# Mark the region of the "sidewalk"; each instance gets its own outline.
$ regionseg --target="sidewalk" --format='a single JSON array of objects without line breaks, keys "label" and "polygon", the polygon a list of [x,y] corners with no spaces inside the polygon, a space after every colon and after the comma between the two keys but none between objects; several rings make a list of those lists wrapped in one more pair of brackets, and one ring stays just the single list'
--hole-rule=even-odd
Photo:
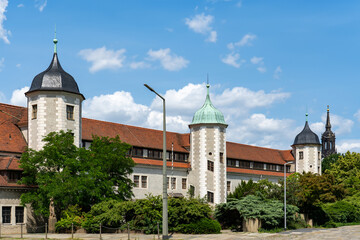
[{"label": "sidewalk", "polygon": [[[278,239],[314,240],[324,239],[329,240],[336,239],[345,240],[360,239],[360,224],[355,226],[346,226],[337,228],[325,229],[302,229],[277,233],[244,233],[240,232],[238,233],[227,230],[223,230],[221,234],[194,235],[184,234],[175,234],[171,236],[171,239],[182,240],[201,240],[205,239],[224,240],[231,240],[242,239],[246,240],[255,239],[266,239],[273,240]],[[128,240],[128,233],[122,233],[120,234],[102,234],[102,240]],[[148,235],[131,233],[130,239],[143,240],[158,240],[158,235]],[[74,239],[93,240],[100,240],[100,234],[82,234],[74,234]],[[48,239],[71,239],[71,234],[48,234]],[[24,239],[29,239],[33,240],[38,239],[45,239],[45,234],[23,234]],[[21,235],[17,234],[15,235],[1,235],[2,239],[20,239]]]}]

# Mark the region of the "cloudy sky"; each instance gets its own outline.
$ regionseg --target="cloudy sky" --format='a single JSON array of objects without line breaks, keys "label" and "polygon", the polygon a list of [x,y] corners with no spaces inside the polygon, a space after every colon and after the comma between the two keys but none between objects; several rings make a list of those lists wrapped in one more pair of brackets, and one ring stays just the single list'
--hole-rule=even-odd
[{"label": "cloudy sky", "polygon": [[164,96],[167,102],[167,130],[187,133],[194,112],[201,107],[205,99],[207,73],[209,76],[212,103],[223,113],[228,124],[227,139],[235,142],[282,149],[289,149],[295,137],[303,128],[307,110],[312,129],[320,136],[324,129],[326,106],[330,105],[332,126],[336,134],[338,151],[360,151],[360,128],[359,81],[360,69],[357,65],[360,46],[360,2],[352,1],[220,0],[188,1],[180,0],[105,1],[93,0],[63,1],[45,0],[0,0],[0,102],[24,106],[26,102],[24,95],[35,75],[46,69],[52,58],[54,30],[56,25],[58,42],[58,55],[63,68],[75,78],[86,100],[83,105],[83,116],[103,120],[158,129],[162,126],[162,105],[158,98],[142,85],[146,82]]}]

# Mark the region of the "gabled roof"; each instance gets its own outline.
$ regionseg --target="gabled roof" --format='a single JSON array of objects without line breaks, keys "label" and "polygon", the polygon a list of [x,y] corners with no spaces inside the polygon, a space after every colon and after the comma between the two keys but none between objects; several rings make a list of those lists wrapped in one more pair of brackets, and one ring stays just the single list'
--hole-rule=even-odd
[{"label": "gabled roof", "polygon": [[[162,149],[163,131],[121,124],[102,121],[84,118],[82,120],[82,139],[84,140],[91,141],[93,135],[101,136],[114,137],[118,134],[122,141],[134,146],[157,149]],[[181,134],[167,131],[166,136],[167,140],[167,144],[166,148],[171,151],[171,144],[173,143],[174,151],[181,152],[189,152],[184,148],[189,145],[190,134]]]},{"label": "gabled roof", "polygon": [[236,159],[246,160],[260,162],[276,164],[283,164],[290,160],[295,160],[291,154],[290,150],[280,150],[261,147],[253,146],[242,144],[231,142],[227,142],[227,158]]}]

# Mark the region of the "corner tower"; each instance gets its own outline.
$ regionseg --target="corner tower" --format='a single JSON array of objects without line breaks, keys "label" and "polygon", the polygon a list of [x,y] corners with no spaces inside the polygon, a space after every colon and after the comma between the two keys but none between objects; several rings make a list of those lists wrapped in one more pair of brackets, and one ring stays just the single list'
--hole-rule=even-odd
[{"label": "corner tower", "polygon": [[85,98],[79,91],[78,85],[72,76],[63,70],[58,59],[57,50],[57,40],[55,36],[54,41],[54,52],[52,60],[49,66],[46,70],[35,76],[30,87],[29,91],[25,93],[28,101],[28,147],[39,151],[44,145],[42,140],[49,132],[64,130],[64,131],[71,130],[74,135],[74,143],[77,147],[81,145],[81,132],[82,102]]},{"label": "corner tower", "polygon": [[337,152],[335,146],[335,133],[332,132],[331,128],[329,110],[329,104],[327,107],[327,118],[326,122],[325,131],[322,135],[322,157],[324,158],[328,156]]},{"label": "corner tower", "polygon": [[310,129],[307,118],[309,114],[306,114],[306,120],[304,128],[295,138],[293,145],[292,144],[294,159],[295,157],[295,162],[296,172],[302,173],[303,172],[309,172],[321,174],[321,145],[318,136]]},{"label": "corner tower", "polygon": [[226,202],[226,129],[228,125],[225,122],[223,114],[212,105],[209,94],[209,84],[207,84],[207,93],[205,103],[194,115],[192,122],[189,126],[190,130],[190,152],[191,170],[189,173],[189,184],[190,184],[195,196],[203,197],[207,197],[208,201],[215,204]]}]

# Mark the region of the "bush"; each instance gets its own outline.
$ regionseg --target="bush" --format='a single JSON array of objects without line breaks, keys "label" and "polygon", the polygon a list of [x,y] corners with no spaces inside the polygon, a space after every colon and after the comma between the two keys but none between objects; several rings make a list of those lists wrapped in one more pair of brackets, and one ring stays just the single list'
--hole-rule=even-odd
[{"label": "bush", "polygon": [[220,223],[218,221],[206,218],[204,218],[200,220],[199,221],[187,224],[183,224],[181,225],[177,228],[177,232],[179,232],[187,234],[207,234],[220,233],[221,229]]},{"label": "bush", "polygon": [[74,231],[81,227],[84,220],[83,214],[80,207],[77,206],[79,205],[73,205],[75,206],[70,206],[65,210],[62,213],[62,218],[55,224],[56,232],[67,232],[71,231],[71,228],[73,224],[74,230]]},{"label": "bush", "polygon": [[326,214],[327,214],[331,221],[341,223],[355,222],[360,221],[359,212],[359,210],[353,205],[348,202],[341,200],[343,201],[338,201],[334,203],[330,203],[324,204],[323,203],[322,208]]},{"label": "bush", "polygon": [[[241,226],[243,219],[254,218],[258,218],[262,223],[263,229],[268,229],[280,226],[283,224],[284,213],[283,211],[284,207],[283,203],[277,200],[269,200],[263,199],[257,196],[249,195],[240,200],[236,200],[228,202],[229,203],[220,204],[216,207],[215,216],[218,221],[225,227],[236,227]],[[295,220],[295,213],[298,212],[298,207],[288,204],[287,207],[287,221],[291,222]]]},{"label": "bush", "polygon": [[[157,233],[157,223],[159,222],[161,229],[162,219],[162,200],[161,196],[153,196],[149,195],[146,199],[141,199],[133,201],[121,201],[111,200],[97,204],[92,207],[90,212],[86,215],[84,223],[81,225],[89,232],[98,232],[100,223],[105,227],[125,229],[128,223],[131,230],[141,231],[147,234]],[[181,226],[197,222],[204,219],[209,219],[213,212],[207,203],[199,199],[169,198],[168,204],[169,224],[169,232],[181,231],[180,225]]]}]

